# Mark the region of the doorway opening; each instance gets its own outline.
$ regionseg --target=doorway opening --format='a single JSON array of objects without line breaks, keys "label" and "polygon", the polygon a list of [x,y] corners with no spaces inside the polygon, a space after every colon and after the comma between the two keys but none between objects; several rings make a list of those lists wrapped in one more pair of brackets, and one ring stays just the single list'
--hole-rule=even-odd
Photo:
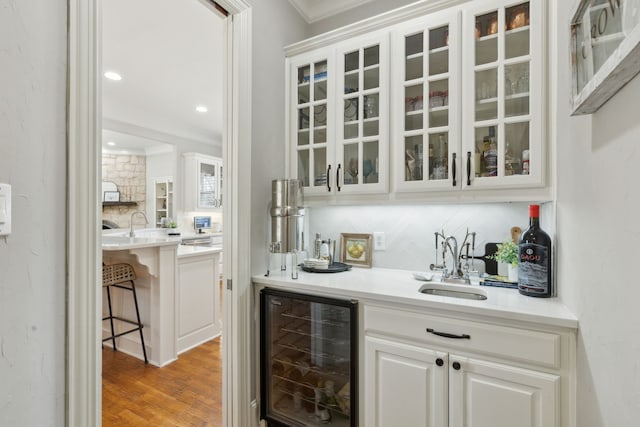
[{"label": "doorway opening", "polygon": [[[119,193],[119,203],[103,202],[101,223],[121,227],[103,231],[103,236],[135,235],[163,239],[168,235],[180,236],[181,242],[176,251],[175,263],[174,280],[164,280],[160,269],[156,270],[133,250],[103,251],[103,263],[129,262],[136,271],[137,302],[142,320],[149,365],[143,363],[142,343],[137,332],[104,342],[102,353],[102,424],[106,426],[132,422],[158,424],[175,424],[191,418],[195,424],[222,425],[222,292],[223,168],[223,135],[227,134],[224,110],[227,13],[217,3],[201,0],[141,0],[134,3],[124,0],[111,0],[102,4],[102,196]],[[132,319],[137,316],[127,292],[111,288],[109,303],[120,318]],[[154,287],[171,284],[175,285],[172,313],[163,310]],[[175,316],[174,325],[160,326],[155,313]],[[109,322],[102,321],[103,336],[111,336]],[[116,334],[128,328],[127,323],[115,322]],[[103,317],[107,315],[106,293],[103,289]],[[163,344],[170,338],[158,334],[175,337],[175,343]],[[165,409],[149,412],[149,406]]]},{"label": "doorway opening", "polygon": [[[68,197],[67,224],[67,400],[66,404],[67,426],[101,425],[101,349],[99,324],[102,304],[101,281],[101,233],[99,228],[102,207],[100,170],[101,110],[101,0],[70,0],[68,4],[69,22],[69,54],[67,192]],[[250,252],[250,236],[241,226],[248,223],[250,174],[237,174],[238,170],[248,170],[250,161],[251,115],[242,112],[250,111],[251,99],[251,9],[245,0],[217,0],[230,14],[226,30],[228,44],[225,75],[228,84],[224,92],[226,132],[223,138],[225,190],[224,219],[224,271],[225,276],[223,326],[226,344],[223,350],[223,426],[247,425],[250,381],[245,377],[248,345],[244,315],[248,305],[231,286],[231,280],[245,286],[249,281],[249,271],[238,264],[239,255]]]}]

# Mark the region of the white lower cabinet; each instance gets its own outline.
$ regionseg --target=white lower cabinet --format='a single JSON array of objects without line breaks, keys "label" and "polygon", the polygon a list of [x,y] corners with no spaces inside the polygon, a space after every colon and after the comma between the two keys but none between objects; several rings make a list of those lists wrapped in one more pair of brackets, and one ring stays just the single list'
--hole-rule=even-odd
[{"label": "white lower cabinet", "polygon": [[219,287],[218,270],[219,254],[209,255],[183,257],[178,259],[178,280],[176,305],[177,309],[177,350],[178,354],[186,351],[214,338],[222,333],[219,321]]},{"label": "white lower cabinet", "polygon": [[412,427],[564,427],[573,425],[572,409],[574,373],[570,359],[575,356],[571,349],[574,339],[571,331],[544,331],[483,323],[474,319],[458,319],[366,305],[364,311],[364,398],[362,426],[373,427],[401,426]]}]

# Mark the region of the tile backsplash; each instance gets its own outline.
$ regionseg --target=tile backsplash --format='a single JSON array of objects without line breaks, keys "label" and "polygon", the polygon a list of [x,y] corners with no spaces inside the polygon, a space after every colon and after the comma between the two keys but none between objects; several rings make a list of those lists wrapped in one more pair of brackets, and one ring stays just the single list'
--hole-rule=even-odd
[{"label": "tile backsplash", "polygon": [[[447,236],[454,235],[461,245],[467,229],[476,232],[476,255],[483,255],[485,242],[502,242],[510,237],[510,227],[518,226],[525,230],[528,226],[528,203],[493,203],[489,204],[429,205],[353,206],[333,206],[308,208],[305,217],[305,238],[307,247],[311,249],[316,232],[324,238],[337,239],[336,259],[340,260],[339,247],[340,233],[363,233],[384,232],[387,248],[383,251],[373,251],[373,267],[423,271],[427,270],[429,265],[436,262],[434,232],[443,230]],[[542,228],[552,236],[552,224],[545,224],[546,211],[550,211],[550,206],[542,205]],[[483,261],[475,262],[483,271]]]}]

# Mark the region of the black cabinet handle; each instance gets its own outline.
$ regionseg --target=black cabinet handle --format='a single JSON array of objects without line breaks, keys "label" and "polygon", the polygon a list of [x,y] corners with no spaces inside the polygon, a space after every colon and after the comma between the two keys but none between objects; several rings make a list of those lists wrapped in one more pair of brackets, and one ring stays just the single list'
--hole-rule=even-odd
[{"label": "black cabinet handle", "polygon": [[460,370],[461,366],[462,365],[458,362],[453,362],[452,366],[454,370]]},{"label": "black cabinet handle", "polygon": [[327,187],[328,192],[332,192],[331,191],[330,179],[331,165],[328,165],[327,171],[326,173],[326,177],[327,183],[326,181]]},{"label": "black cabinet handle", "polygon": [[467,186],[470,186],[471,184],[470,178],[471,174],[471,153],[469,150],[467,153]]},{"label": "black cabinet handle", "polygon": [[339,178],[341,166],[341,164],[339,164],[336,173],[336,183],[337,191],[341,191],[341,188]]},{"label": "black cabinet handle", "polygon": [[455,187],[457,186],[456,175],[456,153],[452,153],[452,171],[453,187]]},{"label": "black cabinet handle", "polygon": [[436,361],[436,365],[440,367],[443,366],[444,362],[442,358],[437,358]]},{"label": "black cabinet handle", "polygon": [[456,339],[471,339],[470,335],[466,334],[459,335],[436,331],[435,330],[431,328],[427,328],[426,331],[435,335],[442,337]]}]

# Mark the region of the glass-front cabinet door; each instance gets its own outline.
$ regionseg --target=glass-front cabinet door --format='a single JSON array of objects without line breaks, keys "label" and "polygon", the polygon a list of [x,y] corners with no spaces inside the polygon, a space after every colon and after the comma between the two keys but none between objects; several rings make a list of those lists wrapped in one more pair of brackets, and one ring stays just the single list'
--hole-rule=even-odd
[{"label": "glass-front cabinet door", "polygon": [[543,88],[542,39],[542,3],[537,0],[509,3],[494,1],[474,1],[464,8],[462,33],[463,39],[463,149],[464,165],[463,187],[476,188],[490,188],[542,184],[543,127],[542,106]]},{"label": "glass-front cabinet door", "polygon": [[290,88],[290,101],[291,109],[290,124],[291,134],[290,139],[292,176],[302,181],[305,190],[305,195],[324,194],[331,192],[334,184],[331,160],[334,148],[330,145],[329,136],[333,130],[333,117],[334,105],[332,89],[333,78],[332,62],[326,50],[320,54],[297,57],[290,65],[290,77],[292,84]]},{"label": "glass-front cabinet door", "polygon": [[337,96],[336,127],[336,174],[337,182],[335,190],[337,194],[362,193],[376,193],[388,191],[388,121],[389,117],[388,98],[388,35],[384,34],[380,36],[374,35],[338,46],[337,57]]},{"label": "glass-front cabinet door", "polygon": [[399,68],[394,81],[395,99],[395,126],[397,137],[394,141],[395,159],[395,182],[397,191],[412,191],[430,189],[446,189],[459,188],[460,167],[459,150],[460,109],[459,104],[460,91],[459,62],[459,15],[457,11],[434,14],[408,23],[400,27],[394,34],[393,64]]}]

